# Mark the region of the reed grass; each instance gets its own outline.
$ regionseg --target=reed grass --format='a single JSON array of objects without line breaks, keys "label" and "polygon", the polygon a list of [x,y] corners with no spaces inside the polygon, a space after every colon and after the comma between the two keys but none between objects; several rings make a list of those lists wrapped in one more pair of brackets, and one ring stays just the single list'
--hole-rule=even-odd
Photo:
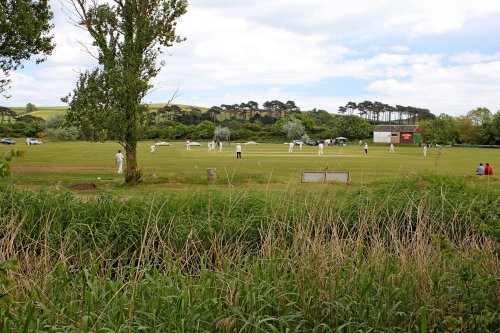
[{"label": "reed grass", "polygon": [[0,331],[9,332],[377,332],[496,332],[500,326],[500,268],[498,228],[500,191],[452,177],[420,175],[397,182],[385,181],[371,187],[306,189],[295,187],[272,193],[252,189],[179,193],[161,193],[127,199],[106,194],[84,200],[68,192],[35,192],[3,189],[1,195],[0,262],[13,257],[18,263],[18,268],[7,273],[15,284],[2,292],[13,297],[13,302],[0,302]]}]

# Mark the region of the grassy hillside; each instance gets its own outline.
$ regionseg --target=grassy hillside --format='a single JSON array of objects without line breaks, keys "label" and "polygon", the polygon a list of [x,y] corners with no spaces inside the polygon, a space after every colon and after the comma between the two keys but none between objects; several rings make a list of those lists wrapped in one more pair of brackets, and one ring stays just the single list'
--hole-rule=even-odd
[{"label": "grassy hillside", "polygon": [[29,115],[35,116],[40,118],[47,119],[52,116],[58,115],[62,115],[66,114],[67,110],[67,107],[39,107],[41,108],[37,108],[37,110],[29,113]]},{"label": "grassy hillside", "polygon": [[[182,110],[188,110],[191,108],[195,108],[199,109],[203,112],[204,112],[209,109],[208,108],[196,106],[179,104],[174,104],[172,105],[177,105]],[[162,107],[166,105],[165,103],[156,103],[152,104],[149,104],[148,106],[150,111],[155,111]]]},{"label": "grassy hillside", "polygon": [[[68,111],[66,106],[48,106],[46,107],[37,107],[35,111],[28,113],[30,115],[42,118],[47,119],[52,116],[57,115],[64,114]],[[177,104],[182,110],[187,110],[193,107],[197,108],[204,112],[209,108]],[[148,105],[150,111],[155,111],[164,106],[164,103],[155,103]],[[14,111],[19,114],[24,114],[26,109],[25,107],[9,107]]]}]

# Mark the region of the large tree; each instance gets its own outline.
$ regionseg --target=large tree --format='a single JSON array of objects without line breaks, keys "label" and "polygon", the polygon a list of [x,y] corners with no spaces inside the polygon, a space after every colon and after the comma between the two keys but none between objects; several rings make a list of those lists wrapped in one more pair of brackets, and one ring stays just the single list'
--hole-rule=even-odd
[{"label": "large tree", "polygon": [[346,115],[344,116],[338,116],[334,118],[332,128],[334,136],[340,136],[345,137],[351,139],[365,139],[370,137],[372,133],[373,129],[371,125],[365,120],[355,115]]},{"label": "large tree", "polygon": [[48,4],[48,0],[0,0],[0,69],[3,75],[0,79],[0,94],[5,94],[10,81],[8,78],[11,71],[22,67],[22,62],[29,59],[34,55],[38,55],[35,61],[39,63],[45,60],[47,55],[51,54],[54,47],[52,40],[53,36],[49,35],[52,27],[50,21],[53,15]]},{"label": "large tree", "polygon": [[500,144],[500,110],[493,115],[489,124],[488,123],[487,131],[487,135],[489,142],[486,143],[493,144]]},{"label": "large tree", "polygon": [[150,81],[157,75],[164,63],[156,61],[163,49],[184,40],[175,34],[178,20],[187,11],[187,0],[116,0],[112,1],[84,0],[71,0],[77,16],[75,22],[88,31],[92,38],[99,65],[96,69],[81,73],[76,87],[71,95],[64,99],[69,103],[68,121],[81,128],[88,137],[94,140],[113,139],[124,147],[126,154],[126,164],[125,181],[131,184],[136,183],[141,177],[138,169],[136,151],[147,109],[143,99],[151,87]]},{"label": "large tree", "polygon": [[291,140],[295,139],[299,139],[305,134],[306,134],[305,128],[302,124],[300,120],[295,117],[287,117],[281,125],[281,131],[287,135],[287,139]]},{"label": "large tree", "polygon": [[426,143],[427,142],[450,144],[454,143],[458,137],[458,132],[453,117],[446,114],[442,113],[433,120],[423,124],[423,131]]}]

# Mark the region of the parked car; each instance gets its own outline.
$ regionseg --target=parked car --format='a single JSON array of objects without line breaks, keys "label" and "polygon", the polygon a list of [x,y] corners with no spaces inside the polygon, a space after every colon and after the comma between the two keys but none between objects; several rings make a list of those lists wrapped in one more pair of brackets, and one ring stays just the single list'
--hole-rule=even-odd
[{"label": "parked car", "polygon": [[297,146],[302,144],[304,143],[300,140],[293,140],[293,142],[292,140],[293,144]]},{"label": "parked car", "polygon": [[167,142],[165,142],[161,141],[163,142],[158,142],[154,145],[159,146],[171,146],[171,143]]},{"label": "parked car", "polygon": [[34,138],[27,138],[26,143],[28,145],[38,145],[42,144],[42,141],[40,141]]},{"label": "parked car", "polygon": [[4,139],[0,140],[0,144],[4,144],[15,145],[16,143],[14,139],[10,138],[2,138]]},{"label": "parked car", "polygon": [[309,146],[316,146],[317,144],[317,142],[313,140],[306,140],[305,144]]}]

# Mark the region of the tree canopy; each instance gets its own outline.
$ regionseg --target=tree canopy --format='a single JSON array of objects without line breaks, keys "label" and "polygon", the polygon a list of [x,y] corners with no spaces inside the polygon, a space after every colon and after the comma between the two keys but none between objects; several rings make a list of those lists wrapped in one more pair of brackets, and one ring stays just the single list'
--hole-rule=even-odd
[{"label": "tree canopy", "polygon": [[425,141],[429,142],[447,144],[451,144],[455,142],[458,134],[454,121],[453,117],[446,114],[442,113],[432,121],[428,123],[423,125],[423,130],[425,137]]},{"label": "tree canopy", "polygon": [[305,128],[302,124],[300,120],[294,117],[288,117],[281,125],[281,131],[287,135],[287,139],[291,140],[294,139],[299,139],[305,134],[306,134]]},{"label": "tree canopy", "polygon": [[355,102],[350,101],[344,106],[340,106],[338,112],[343,115],[347,113],[347,115],[353,115],[356,109],[360,117],[373,124],[379,124],[383,123],[392,124],[401,124],[405,123],[410,124],[415,124],[417,121],[434,119],[435,117],[428,109],[409,106],[405,106],[399,105],[393,106],[380,102],[364,101],[356,104]]},{"label": "tree canopy", "polygon": [[50,55],[55,45],[52,43],[53,35],[50,35],[50,31],[53,26],[50,22],[53,17],[50,7],[47,0],[2,0],[0,3],[0,69],[3,73],[4,78],[0,78],[0,94],[5,94],[10,82],[8,78],[11,71],[22,67],[22,62],[29,59],[34,55],[38,55],[35,61],[38,63],[45,61],[47,55]]},{"label": "tree canopy", "polygon": [[339,136],[346,137],[350,139],[364,139],[370,137],[373,130],[371,125],[366,121],[359,117],[355,115],[347,115],[343,116],[335,117],[333,121],[333,130],[334,136]]},{"label": "tree canopy", "polygon": [[230,130],[226,127],[217,126],[214,131],[214,132],[213,136],[216,141],[228,141],[230,137]]}]

